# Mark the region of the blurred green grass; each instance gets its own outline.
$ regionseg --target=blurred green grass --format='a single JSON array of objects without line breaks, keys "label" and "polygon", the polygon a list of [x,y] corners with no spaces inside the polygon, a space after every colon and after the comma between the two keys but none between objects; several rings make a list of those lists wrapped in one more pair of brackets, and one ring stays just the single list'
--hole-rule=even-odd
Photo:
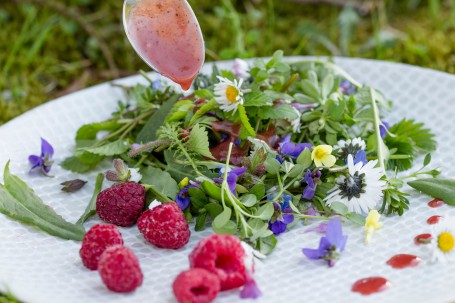
[{"label": "blurred green grass", "polygon": [[[202,27],[207,49],[206,60],[210,61],[240,57],[270,56],[276,49],[283,49],[286,55],[332,55],[361,57],[407,63],[455,73],[455,0],[415,0],[351,1],[359,6],[355,8],[344,5],[321,4],[308,0],[221,0],[216,2],[209,0],[189,0]],[[97,83],[136,73],[140,69],[148,70],[129,45],[123,32],[121,17],[122,1],[66,0],[1,0],[0,8],[0,125],[29,109],[57,97]],[[13,297],[0,297],[0,303],[15,302]]]}]

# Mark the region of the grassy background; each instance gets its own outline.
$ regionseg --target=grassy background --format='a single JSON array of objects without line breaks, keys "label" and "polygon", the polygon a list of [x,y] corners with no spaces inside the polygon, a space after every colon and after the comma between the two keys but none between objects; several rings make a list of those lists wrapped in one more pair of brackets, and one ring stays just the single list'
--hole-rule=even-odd
[{"label": "grassy background", "polygon": [[[206,61],[243,57],[269,56],[277,49],[283,49],[286,55],[338,55],[370,58],[408,63],[455,73],[455,0],[356,0],[349,1],[354,6],[347,6],[343,0],[189,0],[201,24],[206,44]],[[0,125],[27,110],[52,99],[97,83],[136,73],[140,69],[148,70],[147,66],[138,58],[126,40],[121,23],[121,1],[69,0],[0,0]],[[15,302],[13,297],[0,297],[0,303]]]}]

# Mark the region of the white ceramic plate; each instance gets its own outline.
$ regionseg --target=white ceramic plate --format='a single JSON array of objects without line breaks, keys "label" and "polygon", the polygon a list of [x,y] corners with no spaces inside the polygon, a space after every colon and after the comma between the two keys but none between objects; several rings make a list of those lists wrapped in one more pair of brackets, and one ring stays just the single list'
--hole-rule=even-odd
[{"label": "white ceramic plate", "polygon": [[[301,253],[302,247],[318,247],[319,234],[303,232],[307,227],[298,224],[292,231],[280,235],[276,251],[258,268],[256,276],[264,295],[256,302],[442,302],[455,301],[455,264],[431,264],[424,262],[417,267],[400,270],[393,269],[384,263],[396,253],[413,253],[427,261],[431,255],[427,247],[413,245],[413,238],[418,234],[431,231],[425,220],[432,215],[455,215],[455,209],[448,206],[432,209],[425,204],[431,199],[412,193],[411,208],[402,218],[394,217],[384,219],[384,227],[375,234],[372,242],[368,247],[363,244],[363,230],[356,226],[344,226],[344,232],[349,236],[346,249],[336,266],[330,269],[322,262],[308,260]],[[80,243],[62,240],[11,220],[0,213],[0,291],[10,291],[26,303],[79,302],[175,302],[170,285],[176,275],[189,266],[187,256],[199,239],[211,233],[209,229],[199,233],[193,232],[189,243],[185,248],[175,251],[157,249],[146,243],[135,227],[121,229],[126,245],[132,248],[139,258],[145,277],[143,285],[132,294],[115,294],[106,289],[96,271],[89,271],[83,267],[78,254]],[[106,119],[124,97],[120,91],[109,84],[103,84],[64,97],[34,109],[0,127],[0,170],[11,159],[11,171],[29,184],[43,200],[66,219],[73,223],[84,210],[93,190],[96,172],[81,176],[64,170],[55,164],[52,170],[53,179],[30,173],[27,157],[40,152],[40,136],[46,139],[54,146],[56,163],[71,155],[76,130],[83,124]],[[440,166],[446,176],[455,177],[455,169],[453,157],[455,144],[454,103],[455,76],[443,73],[411,66],[368,60],[339,58],[335,61],[358,80],[382,91],[395,105],[387,120],[392,123],[403,117],[412,118],[426,123],[437,135],[439,149],[433,155],[433,166]],[[365,297],[351,291],[352,284],[359,279],[370,276],[382,276],[391,281],[392,287],[387,291]],[[73,194],[61,193],[59,183],[79,177],[90,181],[80,192]],[[239,302],[238,291],[221,293],[216,302]],[[115,81],[130,85],[144,80],[137,76]],[[220,62],[218,66],[230,68],[230,62]],[[86,224],[87,229],[99,220],[93,219]],[[205,66],[205,72],[210,73],[210,66]]]}]

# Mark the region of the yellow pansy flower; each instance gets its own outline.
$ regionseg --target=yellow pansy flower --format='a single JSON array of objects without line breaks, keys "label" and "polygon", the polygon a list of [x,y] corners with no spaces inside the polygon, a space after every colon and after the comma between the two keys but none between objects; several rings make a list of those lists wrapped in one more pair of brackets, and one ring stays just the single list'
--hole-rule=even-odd
[{"label": "yellow pansy flower", "polygon": [[311,155],[311,159],[314,160],[316,167],[324,166],[329,167],[333,166],[335,164],[336,160],[335,156],[331,155],[332,150],[332,146],[328,145],[319,145],[314,148]]}]

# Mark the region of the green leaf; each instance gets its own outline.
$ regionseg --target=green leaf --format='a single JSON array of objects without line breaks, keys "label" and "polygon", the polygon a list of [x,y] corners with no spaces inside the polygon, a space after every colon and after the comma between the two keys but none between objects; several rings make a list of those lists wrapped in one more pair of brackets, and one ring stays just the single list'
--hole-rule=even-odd
[{"label": "green leaf", "polygon": [[178,193],[179,189],[177,182],[173,179],[169,173],[157,168],[150,166],[143,168],[140,172],[142,175],[141,183],[153,186],[154,190],[158,191],[161,194],[167,197],[172,200],[174,200]]},{"label": "green leaf", "polygon": [[340,202],[333,202],[330,206],[331,209],[335,212],[340,214],[341,215],[346,215],[348,212],[348,207],[344,204]]},{"label": "green leaf", "polygon": [[121,123],[120,125],[117,121],[113,120],[109,120],[107,121],[89,124],[84,125],[79,128],[76,135],[76,141],[85,140],[92,140],[96,139],[97,133],[101,131],[114,131],[123,125]]},{"label": "green leaf", "polygon": [[195,96],[197,96],[199,98],[203,98],[209,100],[213,98],[214,97],[212,92],[210,90],[206,89],[199,89],[194,92]]},{"label": "green leaf", "polygon": [[10,174],[8,161],[5,167],[4,174],[4,185],[0,184],[0,212],[17,221],[34,226],[46,232],[51,235],[65,239],[81,241],[84,236],[85,231],[82,225],[70,223],[66,221],[51,208],[45,204],[35,193],[31,188],[26,185],[23,181],[14,175]]},{"label": "green leaf", "polygon": [[309,148],[305,148],[296,159],[296,163],[302,165],[304,169],[305,169],[311,166],[312,162],[313,162],[311,158],[311,152]]},{"label": "green leaf", "polygon": [[164,151],[164,158],[167,165],[165,170],[176,180],[181,180],[187,177],[192,180],[193,180],[198,177],[196,173],[194,171],[191,166],[185,166],[177,162],[172,151],[168,149]]},{"label": "green leaf", "polygon": [[130,148],[130,146],[127,141],[119,140],[117,141],[111,142],[101,146],[97,147],[93,147],[81,149],[80,150],[88,152],[94,154],[104,156],[111,156],[123,154],[125,152]]},{"label": "green leaf", "polygon": [[221,188],[212,183],[208,181],[202,181],[200,185],[201,189],[210,197],[218,201],[221,201]]},{"label": "green leaf", "polygon": [[157,131],[165,121],[169,113],[172,109],[174,105],[177,101],[181,95],[174,95],[167,100],[167,101],[163,103],[159,109],[152,115],[144,126],[139,133],[136,139],[136,143],[144,143],[152,141],[158,139]]},{"label": "green leaf", "polygon": [[192,124],[198,119],[202,116],[204,115],[214,108],[217,104],[217,102],[213,99],[207,103],[202,106],[194,115],[191,119],[190,121],[190,125]]},{"label": "green leaf", "polygon": [[77,158],[77,157],[74,156],[66,158],[63,162],[59,163],[61,167],[67,170],[78,173],[85,173],[95,168],[97,164],[91,165],[89,165],[82,162]]},{"label": "green leaf", "polygon": [[247,207],[250,207],[255,206],[258,200],[258,198],[253,194],[247,194],[241,197],[240,198],[241,203]]},{"label": "green leaf", "polygon": [[267,255],[271,253],[274,249],[276,246],[278,241],[274,235],[270,235],[270,236],[264,238],[260,238],[258,241],[257,249],[263,254]]},{"label": "green leaf", "polygon": [[[395,135],[396,137],[411,140],[414,146],[419,150],[425,152],[431,152],[435,150],[437,146],[434,136],[430,129],[424,128],[424,123],[417,123],[413,120],[409,120],[403,119],[398,123],[390,127],[389,132]],[[387,136],[386,139],[390,139],[391,136]]]},{"label": "green leaf", "polygon": [[214,230],[218,230],[224,227],[230,220],[232,214],[232,210],[228,207],[225,207],[222,213],[221,213],[214,219],[212,223],[212,227]]},{"label": "green leaf", "polygon": [[266,169],[269,174],[276,175],[280,170],[281,165],[280,162],[273,157],[268,157],[264,163]]},{"label": "green leaf", "polygon": [[431,155],[429,152],[425,157],[424,159],[423,166],[426,166],[430,164],[431,160]]},{"label": "green leaf", "polygon": [[215,232],[219,234],[235,234],[237,230],[237,225],[232,221],[228,221],[223,227],[219,228],[213,228],[213,225],[212,227]]},{"label": "green leaf", "polygon": [[249,136],[254,137],[256,136],[256,134],[253,128],[250,123],[244,107],[241,105],[238,106],[238,111],[240,119],[244,128],[248,134]]},{"label": "green leaf", "polygon": [[337,103],[336,101],[330,99],[326,102],[324,110],[326,115],[332,119],[336,121],[342,120],[346,105],[344,101],[339,99]]},{"label": "green leaf", "polygon": [[207,212],[211,218],[215,218],[216,217],[223,211],[223,207],[220,204],[211,202],[204,206],[204,208],[208,211]]},{"label": "green leaf", "polygon": [[270,106],[274,103],[271,97],[267,94],[258,90],[252,92],[245,95],[244,100],[244,105],[245,107],[256,106],[254,107]]},{"label": "green leaf", "polygon": [[203,213],[198,215],[196,219],[195,227],[195,231],[202,231],[205,227],[206,222],[207,218],[207,213],[205,212]]},{"label": "green leaf", "polygon": [[196,187],[189,187],[188,190],[188,192],[192,206],[197,209],[203,208],[208,202],[208,198],[206,196],[203,192],[203,191]]},{"label": "green leaf", "polygon": [[249,190],[250,195],[251,194],[253,194],[256,196],[257,200],[262,200],[265,195],[265,188],[264,184],[260,183],[256,184]]},{"label": "green leaf", "polygon": [[87,206],[85,211],[81,216],[77,222],[77,224],[81,224],[88,220],[90,217],[96,214],[96,202],[98,194],[101,192],[104,178],[104,174],[100,172],[97,176],[94,191],[92,196]]},{"label": "green leaf", "polygon": [[288,175],[289,178],[297,178],[299,176],[303,176],[306,167],[300,164],[295,164],[289,172]]},{"label": "green leaf", "polygon": [[277,107],[268,107],[260,108],[262,109],[258,112],[258,116],[262,119],[279,119],[294,120],[298,118],[298,114],[292,106],[285,104],[284,104]]},{"label": "green leaf", "polygon": [[191,151],[198,153],[200,155],[205,157],[214,159],[209,149],[209,143],[208,134],[204,127],[203,127],[198,124],[196,124],[192,129],[190,135],[190,137],[187,143],[188,149]]},{"label": "green leaf", "polygon": [[332,74],[328,74],[323,80],[322,83],[321,92],[323,97],[326,98],[332,93],[334,86],[334,78]]},{"label": "green leaf", "polygon": [[359,214],[355,213],[350,213],[345,215],[345,217],[350,221],[361,226],[365,225],[365,217]]},{"label": "green leaf", "polygon": [[255,214],[255,215],[258,219],[269,220],[272,216],[274,212],[274,208],[273,203],[268,202],[259,208]]},{"label": "green leaf", "polygon": [[320,96],[319,90],[310,80],[306,79],[302,81],[301,80],[300,84],[302,91],[307,95],[315,99],[314,101],[315,101],[319,100]]},{"label": "green leaf", "polygon": [[444,179],[428,178],[426,179],[419,179],[412,181],[407,182],[408,185],[421,192],[434,198],[442,199],[447,205],[455,206],[455,179]]},{"label": "green leaf", "polygon": [[194,107],[194,102],[191,100],[181,100],[176,103],[175,104],[169,114],[166,120],[166,122],[170,122],[179,121],[185,118],[188,112],[192,111]]}]

